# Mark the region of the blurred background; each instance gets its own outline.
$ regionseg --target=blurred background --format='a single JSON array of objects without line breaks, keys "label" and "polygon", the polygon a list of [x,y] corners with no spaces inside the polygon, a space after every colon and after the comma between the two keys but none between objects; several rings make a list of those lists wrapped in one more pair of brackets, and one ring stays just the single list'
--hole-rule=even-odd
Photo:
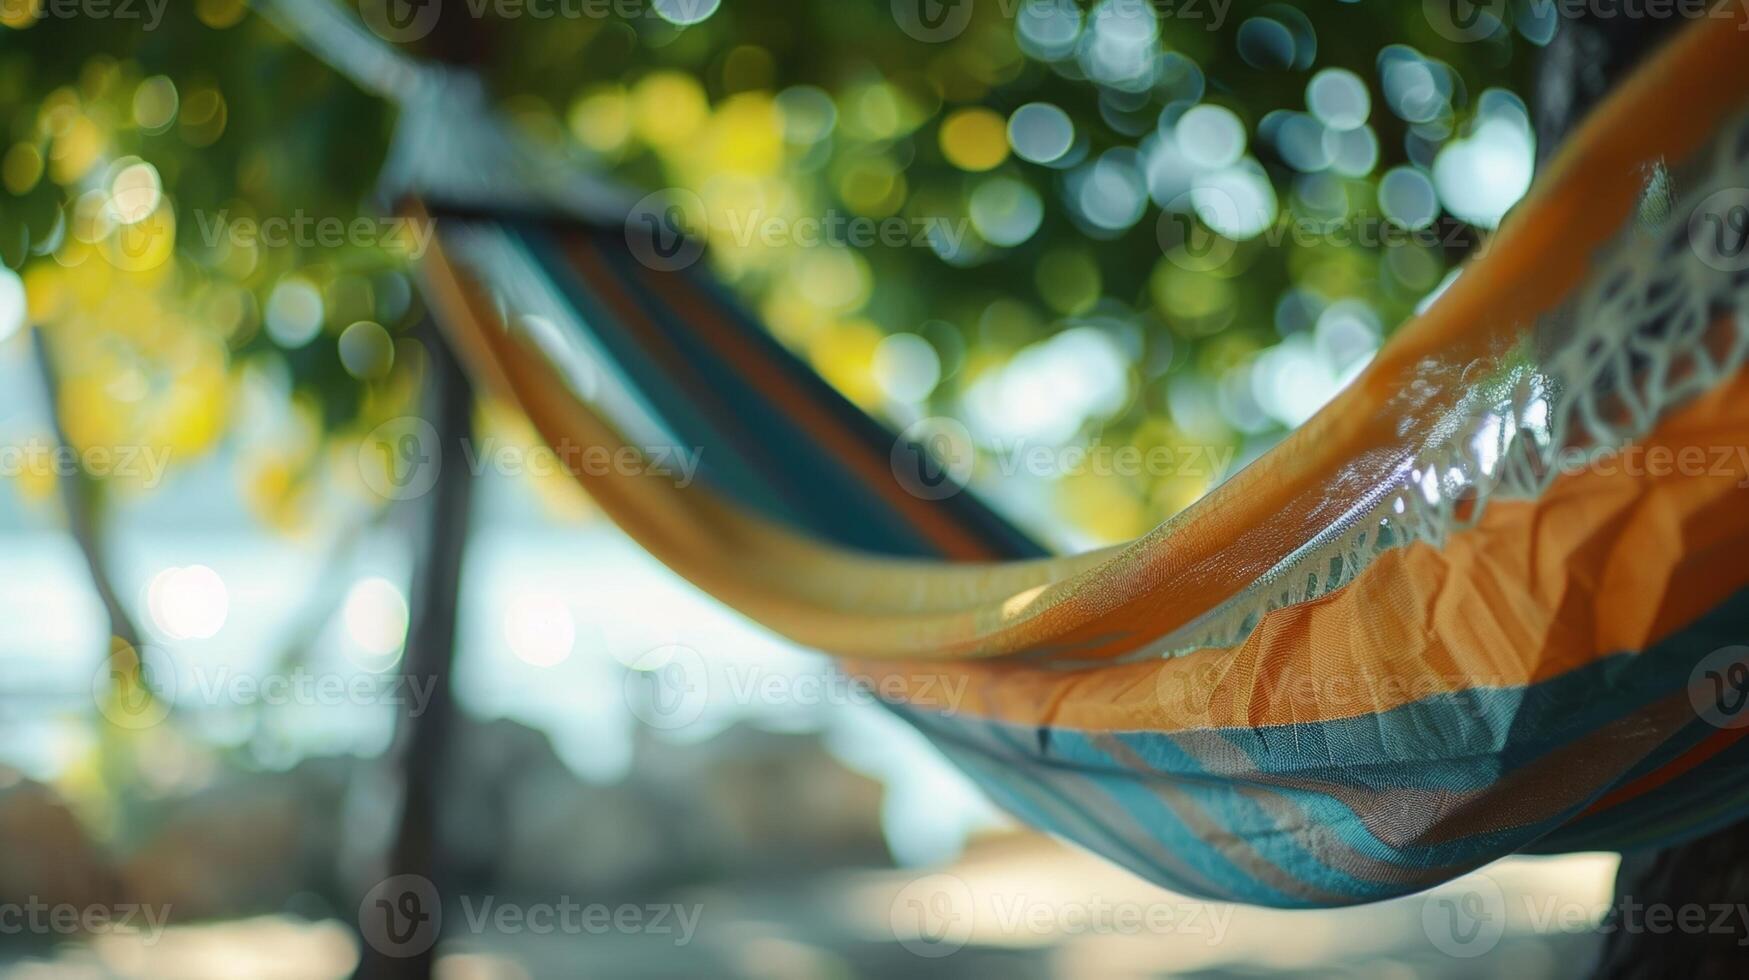
[{"label": "blurred background", "polygon": [[[441,976],[1334,975],[1583,974],[1617,866],[1611,854],[1508,861],[1425,897],[1328,913],[1246,909],[1169,894],[1010,822],[915,734],[831,674],[828,664],[718,606],[645,556],[596,513],[512,411],[485,398],[472,407],[475,446],[446,696],[406,663],[434,521],[384,474],[384,432],[423,410],[435,364],[411,270],[424,246],[375,202],[397,117],[240,0],[0,0],[0,911],[0,977],[343,977],[418,944]],[[714,268],[790,347],[856,403],[897,430],[951,419],[979,454],[973,485],[1026,530],[1065,552],[1125,540],[1171,517],[1314,412],[1451,276],[1528,187],[1538,150],[1526,103],[1556,5],[1126,0],[846,0],[808,5],[729,0],[367,0],[343,6],[404,53],[469,64],[515,129],[579,170],[698,195]],[[388,858],[425,842],[440,888],[406,936],[372,931]],[[749,219],[793,232],[804,218],[905,231],[873,240],[750,231]],[[1096,462],[1119,448],[1204,450],[1195,464],[1131,469]],[[1460,936],[1447,912],[1481,899],[1504,912],[1496,931]],[[1064,466],[1015,466],[1020,448],[1089,449]],[[441,758],[416,732],[443,723]]]}]

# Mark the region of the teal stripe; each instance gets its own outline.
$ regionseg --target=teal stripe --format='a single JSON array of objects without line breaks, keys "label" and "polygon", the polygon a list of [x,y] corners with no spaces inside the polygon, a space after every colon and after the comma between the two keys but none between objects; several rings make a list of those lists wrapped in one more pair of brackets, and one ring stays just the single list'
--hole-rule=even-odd
[{"label": "teal stripe", "polygon": [[[1048,820],[1043,826],[1109,855],[1114,850],[1116,814],[1150,827],[1162,848],[1182,857],[1206,883],[1200,888],[1184,874],[1163,873],[1154,861],[1134,861],[1132,868],[1169,887],[1219,898],[1282,906],[1341,904],[1304,894],[1335,893],[1357,903],[1403,894],[1521,849],[1608,848],[1639,840],[1648,827],[1660,841],[1741,818],[1749,800],[1736,798],[1749,784],[1749,749],[1739,746],[1720,755],[1730,763],[1702,766],[1654,792],[1654,798],[1562,828],[1601,796],[1684,750],[1711,731],[1696,718],[1668,731],[1646,731],[1648,759],[1592,780],[1575,771],[1566,782],[1537,781],[1537,789],[1560,793],[1561,803],[1544,819],[1524,820],[1503,778],[1560,750],[1582,746],[1612,724],[1684,697],[1690,665],[1749,627],[1749,592],[1744,592],[1642,654],[1621,654],[1527,688],[1479,690],[1436,696],[1380,714],[1324,722],[1170,735],[1131,731],[1114,736],[1141,768],[1118,761],[1088,733],[905,709],[904,713],[940,743],[978,751],[992,761],[979,772],[986,786],[1050,783],[1064,799],[1079,801],[1076,821],[1096,824],[1091,830]],[[1398,827],[1380,795],[1358,809],[1319,784],[1345,790],[1414,790],[1467,798],[1461,812],[1482,829],[1450,839],[1436,826],[1387,843],[1368,824]],[[1168,789],[1222,834],[1238,836],[1266,864],[1246,866],[1218,841],[1205,840],[1161,794]],[[1346,854],[1311,846],[1292,827],[1316,827],[1340,843]],[[1245,795],[1247,790],[1265,791],[1282,801],[1289,823]],[[1358,873],[1356,856],[1402,872],[1387,879]],[[1295,887],[1272,887],[1260,879],[1276,873],[1289,877]],[[1229,747],[1223,756],[1208,751],[1217,744]]]}]

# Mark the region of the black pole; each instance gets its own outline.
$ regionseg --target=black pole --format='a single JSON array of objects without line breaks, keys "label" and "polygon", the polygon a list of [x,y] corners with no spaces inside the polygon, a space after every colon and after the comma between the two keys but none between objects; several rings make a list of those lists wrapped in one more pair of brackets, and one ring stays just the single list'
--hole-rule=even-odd
[{"label": "black pole", "polygon": [[[427,498],[417,546],[406,664],[410,682],[433,685],[423,716],[402,715],[390,763],[402,777],[400,817],[387,861],[387,878],[360,903],[360,924],[365,940],[356,976],[362,980],[428,980],[434,973],[436,939],[441,930],[442,898],[446,877],[437,833],[450,733],[456,728],[456,709],[452,687],[456,618],[472,488],[463,447],[472,437],[473,392],[468,377],[428,313],[423,327],[430,356],[428,414],[435,432],[441,468]],[[452,65],[476,69],[486,61],[495,34],[493,21],[474,17],[461,3],[441,6],[430,34],[422,41],[427,56]],[[415,0],[419,8],[437,0]]]},{"label": "black pole", "polygon": [[414,712],[411,701],[398,721],[395,741],[386,761],[401,782],[398,822],[385,864],[385,879],[367,894],[359,909],[363,951],[355,976],[367,980],[423,980],[433,974],[436,938],[441,927],[444,868],[437,832],[450,738],[457,714],[452,685],[461,572],[468,530],[472,485],[463,444],[472,438],[473,391],[468,379],[446,343],[427,319],[425,334],[429,358],[427,398],[429,423],[436,434],[436,447],[420,449],[419,464],[439,467],[429,491],[422,497],[416,533],[414,577],[410,598],[411,616],[404,665],[410,684],[430,684],[430,695],[422,713]]}]

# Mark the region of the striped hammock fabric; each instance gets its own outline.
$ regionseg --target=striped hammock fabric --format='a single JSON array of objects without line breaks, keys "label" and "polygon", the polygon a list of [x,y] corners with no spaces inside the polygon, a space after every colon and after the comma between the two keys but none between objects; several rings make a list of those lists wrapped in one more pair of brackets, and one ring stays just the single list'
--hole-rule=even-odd
[{"label": "striped hammock fabric", "polygon": [[[1738,21],[1706,19],[1683,32],[1588,120],[1489,244],[1425,313],[1401,328],[1357,380],[1301,428],[1174,520],[1120,548],[1054,558],[968,494],[914,493],[911,452],[796,361],[699,264],[666,272],[634,257],[624,220],[599,224],[536,209],[492,208],[429,189],[406,206],[434,222],[437,244],[421,271],[428,300],[465,363],[559,447],[703,449],[698,483],[577,466],[576,476],[608,515],[655,556],[709,594],[799,644],[834,655],[1018,816],[1181,892],[1275,906],[1338,906],[1421,890],[1512,852],[1635,848],[1674,842],[1749,815],[1749,646],[1749,425],[1749,249],[1749,36]],[[1665,206],[1647,206],[1648,176]]]}]

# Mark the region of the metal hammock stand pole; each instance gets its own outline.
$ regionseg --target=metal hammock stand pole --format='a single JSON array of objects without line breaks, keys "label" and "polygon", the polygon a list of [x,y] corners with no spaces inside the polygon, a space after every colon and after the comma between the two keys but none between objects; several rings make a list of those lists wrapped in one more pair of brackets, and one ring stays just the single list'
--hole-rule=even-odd
[{"label": "metal hammock stand pole", "polygon": [[[420,328],[428,356],[425,416],[437,434],[436,459],[417,464],[439,466],[431,491],[412,502],[415,557],[404,671],[417,682],[430,684],[430,699],[423,712],[406,711],[396,719],[394,738],[383,762],[396,812],[388,845],[365,885],[379,879],[388,884],[369,889],[354,924],[362,938],[356,977],[374,980],[422,980],[433,974],[447,874],[442,852],[440,811],[446,792],[446,773],[458,714],[453,687],[461,571],[470,521],[472,482],[468,469],[460,465],[471,430],[474,399],[470,381],[428,314]],[[256,0],[257,9],[304,47],[362,89],[402,106],[403,116],[461,84],[463,74],[403,56],[328,0]],[[420,149],[397,146],[402,156]]]}]

